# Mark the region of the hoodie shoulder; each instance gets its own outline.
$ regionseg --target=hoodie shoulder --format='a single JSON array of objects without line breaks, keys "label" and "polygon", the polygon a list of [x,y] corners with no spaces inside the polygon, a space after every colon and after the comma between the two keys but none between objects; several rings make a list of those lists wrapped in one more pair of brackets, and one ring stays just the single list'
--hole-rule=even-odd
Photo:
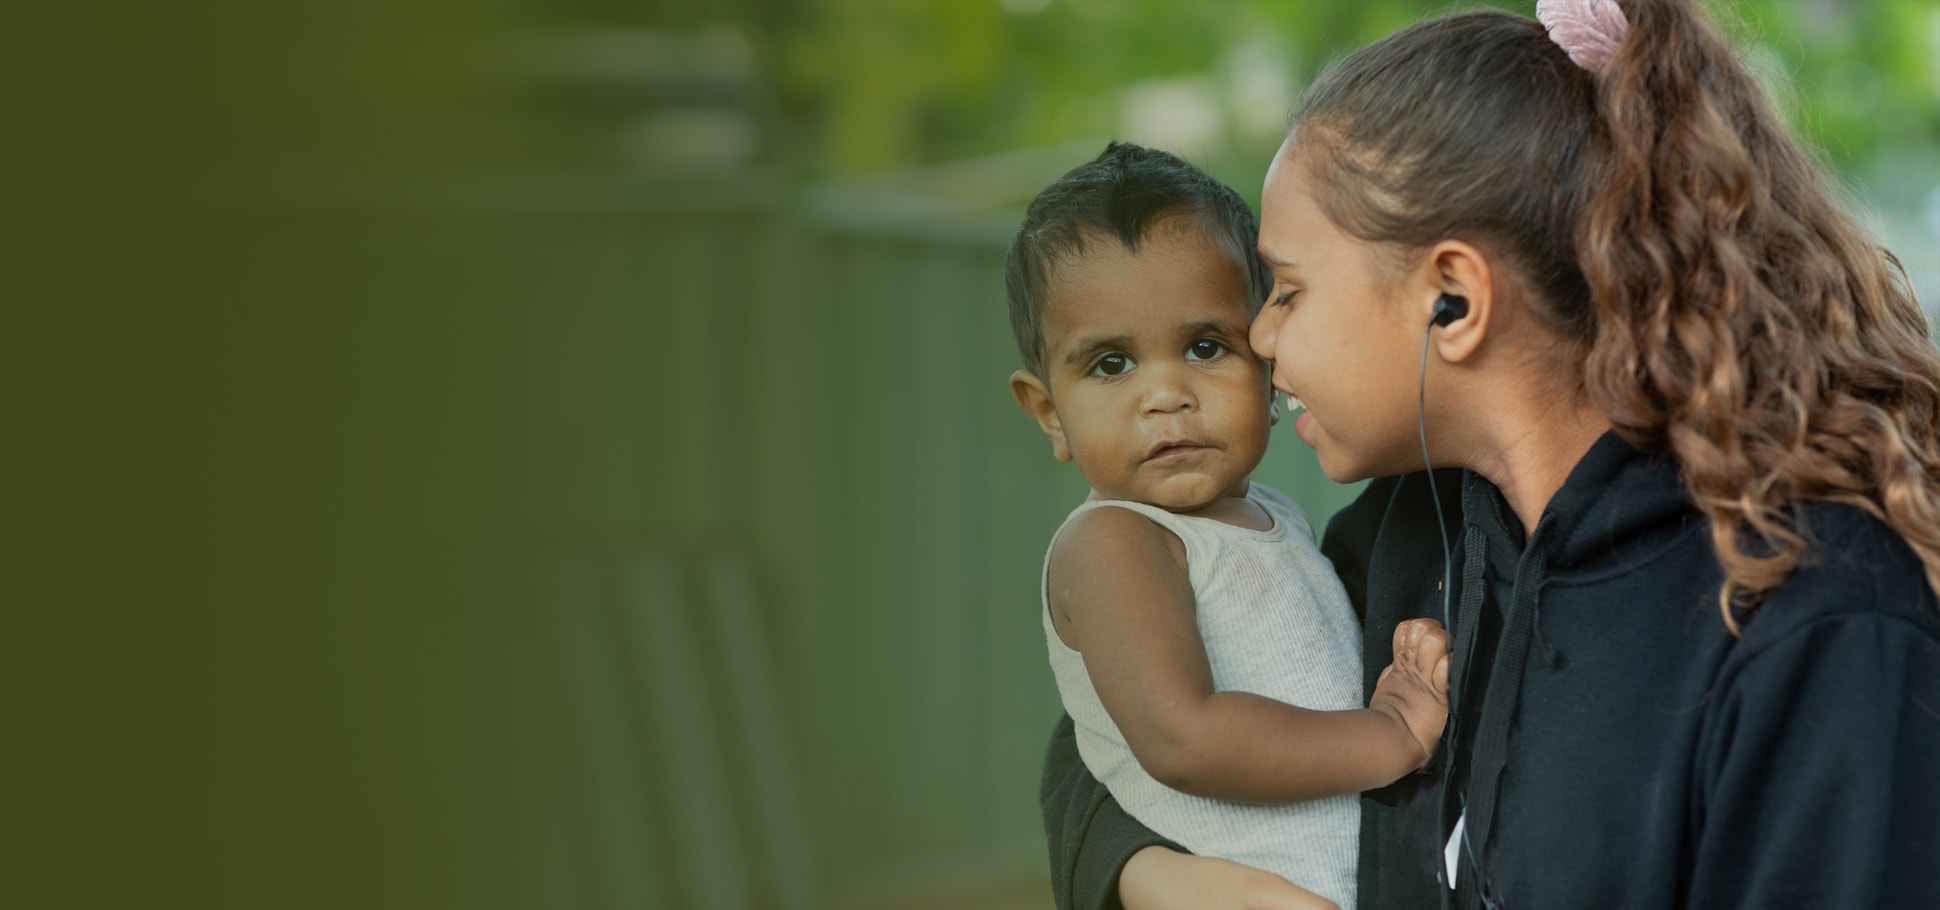
[{"label": "hoodie shoulder", "polygon": [[1773,640],[1821,623],[1875,619],[1908,623],[1910,631],[1940,639],[1940,602],[1928,581],[1924,564],[1903,538],[1883,522],[1859,507],[1844,503],[1814,502],[1802,507],[1800,527],[1808,546],[1794,574],[1765,598],[1745,626],[1745,645]]}]

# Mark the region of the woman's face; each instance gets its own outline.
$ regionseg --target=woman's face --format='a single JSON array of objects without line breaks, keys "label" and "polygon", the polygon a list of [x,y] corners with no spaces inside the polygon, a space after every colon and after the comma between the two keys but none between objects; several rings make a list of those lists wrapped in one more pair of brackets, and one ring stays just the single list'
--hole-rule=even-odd
[{"label": "woman's face", "polygon": [[1289,396],[1291,409],[1306,408],[1293,423],[1295,433],[1316,451],[1324,473],[1339,483],[1421,469],[1423,464],[1417,436],[1417,386],[1423,337],[1436,289],[1416,275],[1399,272],[1379,247],[1345,233],[1323,214],[1312,193],[1310,176],[1297,151],[1282,150],[1268,174],[1263,192],[1259,253],[1273,275],[1273,290],[1251,326],[1250,343],[1260,357],[1273,361],[1272,385]]}]

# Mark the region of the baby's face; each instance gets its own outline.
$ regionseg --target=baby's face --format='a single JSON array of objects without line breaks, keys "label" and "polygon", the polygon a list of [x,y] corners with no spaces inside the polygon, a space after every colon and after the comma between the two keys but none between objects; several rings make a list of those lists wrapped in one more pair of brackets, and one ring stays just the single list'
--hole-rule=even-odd
[{"label": "baby's face", "polygon": [[1178,512],[1196,511],[1228,496],[1244,495],[1248,476],[1261,459],[1268,441],[1270,398],[1264,366],[1248,347],[1248,289],[1239,259],[1196,229],[1161,227],[1142,240],[1135,254],[1110,237],[1093,239],[1083,257],[1059,267],[1050,279],[1044,323],[1046,377],[1057,416],[1057,429],[1086,480],[1104,497],[1144,502]]}]

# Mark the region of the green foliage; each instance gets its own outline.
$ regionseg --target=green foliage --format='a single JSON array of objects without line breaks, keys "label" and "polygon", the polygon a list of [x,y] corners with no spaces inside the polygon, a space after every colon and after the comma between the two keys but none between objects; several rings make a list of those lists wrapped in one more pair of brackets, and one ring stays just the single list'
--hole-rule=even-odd
[{"label": "green foliage", "polygon": [[1940,2],[1929,0],[1882,0],[1802,3],[1765,1],[1745,6],[1758,14],[1756,38],[1788,68],[1798,96],[1786,110],[1797,128],[1832,155],[1835,162],[1848,167],[1862,164],[1883,151],[1940,145]]},{"label": "green foliage", "polygon": [[[1198,80],[1231,103],[1236,48],[1267,47],[1283,62],[1291,89],[1303,84],[1331,58],[1420,18],[1456,7],[1432,0],[1372,0],[1357,3],[1226,0],[1219,2],[1120,2],[1116,0],[941,0],[922,2],[773,0],[771,14],[746,18],[770,52],[767,79],[776,106],[801,139],[809,173],[857,173],[1123,132],[1126,93],[1154,80]],[[1746,0],[1708,6],[1769,76],[1784,111],[1842,167],[1858,166],[1882,150],[1940,145],[1940,4],[1930,0]],[[1212,156],[1228,151],[1253,157],[1263,138],[1229,129]],[[1533,2],[1503,4],[1527,15]]]}]

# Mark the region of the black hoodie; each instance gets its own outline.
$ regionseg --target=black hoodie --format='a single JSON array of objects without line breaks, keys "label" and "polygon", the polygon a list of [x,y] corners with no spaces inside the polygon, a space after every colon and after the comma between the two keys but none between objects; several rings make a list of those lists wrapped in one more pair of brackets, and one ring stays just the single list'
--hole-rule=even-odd
[{"label": "black hoodie", "polygon": [[[1367,908],[1477,907],[1940,907],[1940,612],[1918,559],[1898,536],[1856,507],[1813,503],[1800,512],[1811,547],[1798,572],[1742,621],[1742,638],[1726,630],[1716,603],[1722,575],[1704,522],[1668,461],[1638,451],[1609,433],[1584,456],[1527,537],[1497,490],[1479,476],[1437,472],[1453,528],[1456,716],[1430,769],[1364,797],[1359,904]],[[1330,524],[1324,546],[1365,618],[1369,681],[1386,664],[1393,625],[1411,616],[1441,616],[1442,553],[1425,474],[1376,481]],[[1116,872],[1137,848],[1162,841],[1123,814],[1082,767],[1060,729],[1047,760],[1043,793],[1055,889],[1061,907],[1116,907]],[[1467,806],[1455,894],[1437,883],[1448,831]]]}]

